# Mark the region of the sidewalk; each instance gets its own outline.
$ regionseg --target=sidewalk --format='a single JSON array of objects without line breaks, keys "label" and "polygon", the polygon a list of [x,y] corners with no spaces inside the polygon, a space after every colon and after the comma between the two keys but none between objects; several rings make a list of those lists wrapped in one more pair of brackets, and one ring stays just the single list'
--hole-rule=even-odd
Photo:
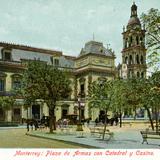
[{"label": "sidewalk", "polygon": [[43,138],[50,139],[67,142],[67,143],[78,144],[86,146],[86,148],[99,148],[103,149],[106,148],[111,149],[115,148],[120,149],[139,149],[156,148],[160,148],[160,139],[158,140],[150,139],[148,140],[149,144],[141,144],[142,142],[142,138],[140,132],[141,129],[142,131],[141,125],[140,128],[139,128],[132,126],[125,126],[122,128],[117,127],[119,126],[108,126],[107,129],[108,129],[115,134],[114,135],[113,139],[109,140],[110,141],[106,140],[103,141],[102,139],[90,134],[89,129],[86,127],[84,127],[84,131],[82,132],[74,131],[74,134],[69,134],[66,132],[59,129],[57,129],[57,131],[52,134],[49,134],[48,131],[44,130],[33,131],[27,132],[27,135],[32,136]]}]

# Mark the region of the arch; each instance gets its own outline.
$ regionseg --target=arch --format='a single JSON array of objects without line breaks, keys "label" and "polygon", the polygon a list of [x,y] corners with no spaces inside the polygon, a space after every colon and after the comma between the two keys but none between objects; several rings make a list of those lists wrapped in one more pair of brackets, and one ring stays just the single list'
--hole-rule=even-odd
[{"label": "arch", "polygon": [[125,43],[125,48],[129,47],[128,46],[128,38],[126,38]]},{"label": "arch", "polygon": [[141,60],[140,58],[141,64],[143,64],[144,60],[142,54],[141,56]]},{"label": "arch", "polygon": [[133,64],[132,54],[131,56],[130,54],[129,59],[129,64]]},{"label": "arch", "polygon": [[144,78],[144,72],[141,72],[141,78]]},{"label": "arch", "polygon": [[136,63],[139,64],[140,63],[139,60],[139,55],[136,55]]},{"label": "arch", "polygon": [[131,35],[129,43],[129,47],[132,46],[133,39]]},{"label": "arch", "polygon": [[140,37],[140,44],[143,45],[143,39],[144,38]]},{"label": "arch", "polygon": [[125,60],[125,64],[128,64],[128,57],[126,55]]},{"label": "arch", "polygon": [[139,42],[139,38],[140,37],[136,36],[136,43],[138,46]]}]

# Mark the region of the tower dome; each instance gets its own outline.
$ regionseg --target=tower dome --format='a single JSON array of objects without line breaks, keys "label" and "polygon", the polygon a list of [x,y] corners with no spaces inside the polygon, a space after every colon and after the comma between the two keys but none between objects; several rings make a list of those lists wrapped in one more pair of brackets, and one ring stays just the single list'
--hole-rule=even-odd
[{"label": "tower dome", "polygon": [[134,1],[133,4],[131,7],[131,15],[127,25],[127,29],[128,28],[132,27],[136,25],[141,26],[140,20],[139,19],[137,15],[137,7]]},{"label": "tower dome", "polygon": [[136,24],[140,25],[140,21],[138,17],[131,17],[128,22],[128,25],[132,25]]}]

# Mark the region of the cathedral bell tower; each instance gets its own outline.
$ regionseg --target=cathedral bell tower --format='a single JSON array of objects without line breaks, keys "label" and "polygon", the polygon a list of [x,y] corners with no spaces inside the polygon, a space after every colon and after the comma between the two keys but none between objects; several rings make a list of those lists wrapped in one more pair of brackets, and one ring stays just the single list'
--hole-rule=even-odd
[{"label": "cathedral bell tower", "polygon": [[[139,19],[137,15],[137,7],[134,2],[133,5],[131,7],[131,15],[125,30],[125,27],[123,27],[123,34],[122,32],[123,37],[123,41],[122,60],[122,66],[125,66],[126,66],[127,70],[126,77],[122,77],[125,78],[132,78],[130,77],[145,78],[146,76],[146,68],[147,70],[146,63],[146,58],[145,39],[145,31],[144,27],[143,30]],[[122,73],[123,71],[123,67],[122,68]]]}]

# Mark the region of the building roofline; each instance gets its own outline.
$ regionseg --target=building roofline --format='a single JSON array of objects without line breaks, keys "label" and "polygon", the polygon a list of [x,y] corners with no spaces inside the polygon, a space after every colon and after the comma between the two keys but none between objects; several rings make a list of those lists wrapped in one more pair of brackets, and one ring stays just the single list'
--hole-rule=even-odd
[{"label": "building roofline", "polygon": [[62,51],[53,50],[41,48],[35,47],[24,45],[12,43],[4,42],[0,42],[0,47],[4,47],[14,49],[18,49],[27,51],[31,51],[43,53],[53,55],[57,55],[62,56]]},{"label": "building roofline", "polygon": [[73,60],[77,59],[76,58],[76,56],[63,55],[66,59]]}]

